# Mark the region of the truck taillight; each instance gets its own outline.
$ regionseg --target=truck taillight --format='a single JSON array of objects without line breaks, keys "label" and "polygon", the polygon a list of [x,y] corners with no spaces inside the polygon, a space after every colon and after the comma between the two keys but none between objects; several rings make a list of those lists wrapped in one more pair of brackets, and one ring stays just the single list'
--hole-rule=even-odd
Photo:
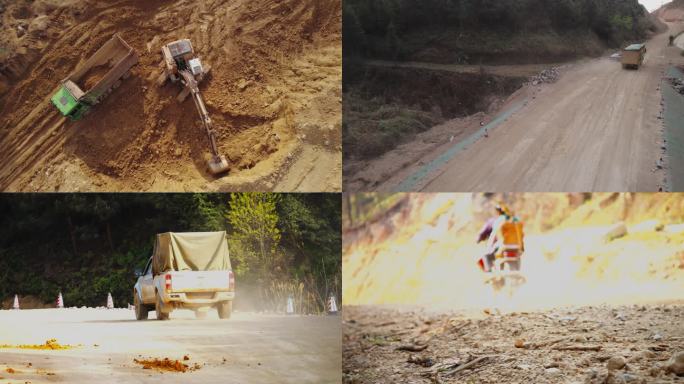
[{"label": "truck taillight", "polygon": [[229,288],[230,290],[234,290],[235,288],[235,281],[234,274],[232,271],[228,271],[229,283]]},{"label": "truck taillight", "polygon": [[171,274],[166,274],[165,277],[165,287],[167,291],[170,291],[172,288],[172,278]]}]

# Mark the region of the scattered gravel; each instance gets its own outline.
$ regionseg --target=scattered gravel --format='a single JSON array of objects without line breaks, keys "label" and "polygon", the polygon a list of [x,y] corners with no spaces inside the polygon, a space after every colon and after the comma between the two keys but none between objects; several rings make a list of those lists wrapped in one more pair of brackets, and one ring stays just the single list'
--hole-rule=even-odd
[{"label": "scattered gravel", "polygon": [[535,86],[540,84],[549,83],[553,83],[557,82],[560,77],[560,71],[563,67],[554,67],[549,69],[544,70],[539,74],[530,78],[529,83]]}]

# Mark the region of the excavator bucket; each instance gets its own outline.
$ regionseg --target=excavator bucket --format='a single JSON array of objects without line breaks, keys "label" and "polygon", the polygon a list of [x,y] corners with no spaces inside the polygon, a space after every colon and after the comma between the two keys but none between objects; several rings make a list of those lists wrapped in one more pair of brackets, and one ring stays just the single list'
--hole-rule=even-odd
[{"label": "excavator bucket", "polygon": [[218,175],[227,172],[229,169],[229,165],[227,159],[223,156],[212,156],[212,158],[207,162],[210,173],[214,175]]}]

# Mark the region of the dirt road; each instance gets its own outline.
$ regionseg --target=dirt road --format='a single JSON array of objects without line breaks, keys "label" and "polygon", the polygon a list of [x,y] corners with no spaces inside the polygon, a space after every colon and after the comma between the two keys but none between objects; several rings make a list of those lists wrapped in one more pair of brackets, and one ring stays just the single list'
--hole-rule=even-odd
[{"label": "dirt road", "polygon": [[[684,350],[684,328],[681,319],[684,314],[684,302],[677,303],[618,306],[609,305],[557,308],[543,311],[515,312],[504,314],[465,311],[440,313],[404,307],[397,309],[382,307],[346,307],[344,314],[344,336],[343,367],[345,383],[560,383],[680,383],[676,375],[667,371],[668,361],[673,354]],[[397,349],[408,346],[421,346],[418,352]],[[608,370],[613,361],[619,368]]]},{"label": "dirt road", "polygon": [[[13,1],[0,8],[0,127],[0,191],[207,191],[264,190],[335,191],[341,190],[341,4],[338,0],[246,1],[202,0],[151,1],[145,4],[129,0],[104,1],[98,0],[70,1]],[[137,51],[140,59],[127,80],[79,122],[67,121],[48,101],[60,82],[116,32]],[[211,76],[199,85],[216,131],[219,150],[229,158],[230,173],[218,179],[207,172],[205,161],[210,147],[192,101],[176,102],[177,84],[156,85],[155,80],[160,74],[161,45],[187,37],[205,66],[211,66]]]},{"label": "dirt road", "polygon": [[[230,320],[219,320],[213,312],[207,320],[195,320],[191,311],[174,311],[171,321],[135,321],[132,309],[43,309],[42,310],[0,311],[0,344],[42,344],[49,339],[56,338],[60,344],[83,345],[69,350],[45,350],[0,349],[0,383],[95,383],[157,383],[337,383],[341,381],[341,321],[339,316],[293,316],[269,315],[237,312]],[[200,369],[183,373],[157,371],[144,369],[132,360],[148,357],[178,359],[192,366],[199,363]],[[15,372],[10,374],[6,369],[11,367]],[[190,359],[183,361],[184,354]]]},{"label": "dirt road", "polygon": [[511,98],[498,114],[487,119],[488,138],[479,127],[469,131],[472,139],[448,143],[448,136],[441,142],[446,144],[377,187],[381,190],[463,191],[482,190],[515,191],[656,191],[665,185],[665,171],[656,169],[656,164],[663,155],[662,122],[659,118],[661,96],[660,89],[663,72],[671,61],[681,60],[678,49],[666,46],[669,32],[654,37],[648,44],[648,53],[643,67],[639,71],[621,69],[618,62],[605,58],[578,62],[565,69],[558,83],[526,87]]}]

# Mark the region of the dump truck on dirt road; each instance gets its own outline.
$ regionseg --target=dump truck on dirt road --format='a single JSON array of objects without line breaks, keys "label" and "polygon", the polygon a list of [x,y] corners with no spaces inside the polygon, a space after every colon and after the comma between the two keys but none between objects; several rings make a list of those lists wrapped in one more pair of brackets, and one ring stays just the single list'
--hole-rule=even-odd
[{"label": "dump truck on dirt road", "polygon": [[639,69],[643,63],[646,53],[646,44],[632,44],[624,49],[622,53],[622,57],[621,62],[624,69],[630,68]]},{"label": "dump truck on dirt road", "polygon": [[193,309],[197,318],[205,318],[210,308],[216,308],[220,319],[227,319],[231,316],[233,300],[235,296],[235,281],[231,266],[226,231],[221,232],[165,233],[157,234],[152,257],[151,256],[143,273],[140,274],[134,288],[135,315],[137,320],[147,319],[149,310],[155,309],[158,320],[167,320],[173,309]]},{"label": "dump truck on dirt road", "polygon": [[135,51],[117,34],[108,41],[87,60],[63,81],[58,91],[52,96],[51,101],[63,115],[73,120],[77,120],[84,116],[93,106],[98,104],[109,94],[121,84],[122,80],[128,77],[131,67],[138,62],[138,57]]}]

